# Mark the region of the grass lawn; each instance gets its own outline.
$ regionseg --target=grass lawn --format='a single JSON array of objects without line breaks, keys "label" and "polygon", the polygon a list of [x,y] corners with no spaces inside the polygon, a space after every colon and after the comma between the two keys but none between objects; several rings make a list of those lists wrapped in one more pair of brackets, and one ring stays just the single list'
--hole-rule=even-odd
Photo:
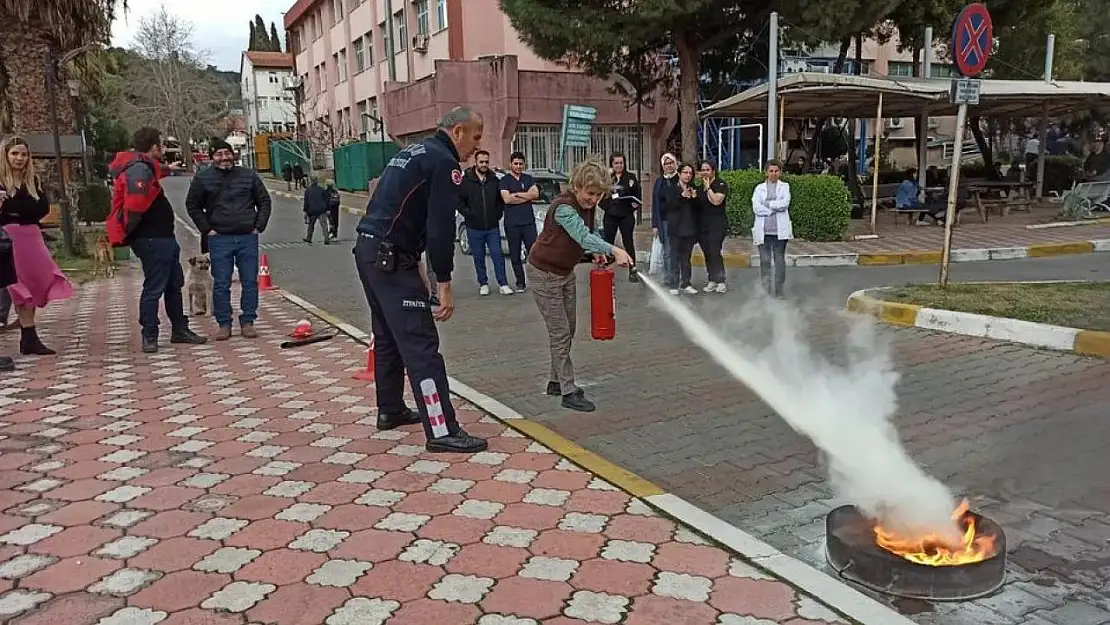
[{"label": "grass lawn", "polygon": [[935,285],[913,285],[875,292],[876,296],[889,301],[920,305],[925,307],[983,314],[1092,330],[1110,331],[1110,282],[1091,282],[1087,283],[1050,283],[953,284],[944,292]]},{"label": "grass lawn", "polygon": [[70,257],[63,254],[55,254],[54,258],[59,267],[64,271],[72,283],[77,284],[81,284],[92,279],[95,269],[95,259],[84,257]]}]

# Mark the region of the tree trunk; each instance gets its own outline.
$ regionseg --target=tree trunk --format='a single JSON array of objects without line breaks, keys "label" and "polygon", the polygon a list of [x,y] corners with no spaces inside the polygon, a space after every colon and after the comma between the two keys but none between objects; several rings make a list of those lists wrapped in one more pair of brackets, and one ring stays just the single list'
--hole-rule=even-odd
[{"label": "tree trunk", "polygon": [[680,81],[679,107],[681,128],[682,158],[683,162],[693,163],[697,158],[697,128],[699,121],[697,105],[700,85],[698,67],[698,51],[690,40],[689,34],[679,30],[675,37],[675,48],[679,63]]},{"label": "tree trunk", "polygon": [[[828,117],[822,117],[817,119],[816,125],[810,143],[806,156],[806,169],[810,168],[814,157],[817,153],[821,142],[821,138],[824,128],[828,121]],[[844,38],[841,42],[837,58],[833,66],[832,74],[840,74],[843,70],[852,38],[850,36]]]},{"label": "tree trunk", "polygon": [[[857,129],[859,125],[859,119],[853,119],[849,122],[851,126],[849,136],[848,163],[849,169],[847,180],[847,187],[853,198],[862,201],[863,197],[859,181],[857,150]],[[855,38],[855,58],[857,75],[861,73],[862,67],[862,33],[856,33]]]},{"label": "tree trunk", "polygon": [[992,179],[996,178],[992,165],[994,161],[992,147],[985,137],[981,127],[981,118],[977,116],[971,117],[968,123],[980,151],[985,168],[987,172],[988,178]]}]

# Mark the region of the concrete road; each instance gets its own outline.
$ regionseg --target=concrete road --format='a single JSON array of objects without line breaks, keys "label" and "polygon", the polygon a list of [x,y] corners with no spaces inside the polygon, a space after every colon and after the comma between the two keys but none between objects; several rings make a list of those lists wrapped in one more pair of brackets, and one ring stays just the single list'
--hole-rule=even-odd
[{"label": "concrete road", "polygon": [[[600,407],[595,414],[570,413],[542,394],[549,366],[543,326],[530,295],[478,297],[470,257],[458,256],[455,283],[457,315],[442,327],[444,352],[453,376],[519,411],[797,557],[820,565],[824,514],[836,503],[811,444],[783,423],[760,399],[709,360],[652,301],[644,289],[618,280],[618,338],[610,343],[589,340],[586,279],[580,279],[580,331],[574,354],[581,382]],[[953,606],[900,601],[896,605],[922,623],[942,625],[1084,625],[1110,622],[1110,463],[1103,450],[1110,437],[1110,362],[919,330],[880,328],[900,373],[897,424],[908,449],[918,462],[1007,528],[1011,578],[1001,595]],[[263,236],[275,283],[368,330],[366,307],[350,254],[354,217],[344,214],[341,245],[304,245],[300,207],[293,201],[275,197],[272,224]],[[833,356],[842,350],[843,325],[837,316],[847,295],[858,288],[935,280],[936,266],[791,269],[788,279],[788,295],[810,313],[801,328],[817,352]],[[1110,263],[1103,255],[959,264],[952,267],[954,280],[1110,279]],[[731,271],[729,295],[703,299],[696,305],[710,318],[727,318],[743,304],[759,270]],[[174,205],[182,206],[185,180],[171,179],[166,184]],[[751,340],[752,328],[737,335]]]}]

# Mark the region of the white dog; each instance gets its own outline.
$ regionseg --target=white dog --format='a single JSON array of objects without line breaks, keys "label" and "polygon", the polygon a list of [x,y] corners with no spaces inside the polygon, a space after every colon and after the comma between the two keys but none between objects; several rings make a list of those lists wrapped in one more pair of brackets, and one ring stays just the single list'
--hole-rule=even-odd
[{"label": "white dog", "polygon": [[186,279],[186,294],[190,316],[201,316],[212,314],[212,304],[213,282],[210,259],[207,254],[188,258],[189,265],[190,265]]}]

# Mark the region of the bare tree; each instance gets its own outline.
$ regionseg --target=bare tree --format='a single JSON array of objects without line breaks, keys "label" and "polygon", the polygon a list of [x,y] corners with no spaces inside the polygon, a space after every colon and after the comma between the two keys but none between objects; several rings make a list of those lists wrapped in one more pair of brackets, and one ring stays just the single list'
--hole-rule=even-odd
[{"label": "bare tree", "polygon": [[193,24],[169,13],[164,4],[152,16],[141,18],[132,48],[143,60],[131,65],[126,83],[131,112],[136,122],[157,127],[181,141],[185,162],[192,165],[192,141],[207,138],[230,109],[230,97],[221,86],[216,76],[207,70],[205,52],[197,49],[193,41]]}]

